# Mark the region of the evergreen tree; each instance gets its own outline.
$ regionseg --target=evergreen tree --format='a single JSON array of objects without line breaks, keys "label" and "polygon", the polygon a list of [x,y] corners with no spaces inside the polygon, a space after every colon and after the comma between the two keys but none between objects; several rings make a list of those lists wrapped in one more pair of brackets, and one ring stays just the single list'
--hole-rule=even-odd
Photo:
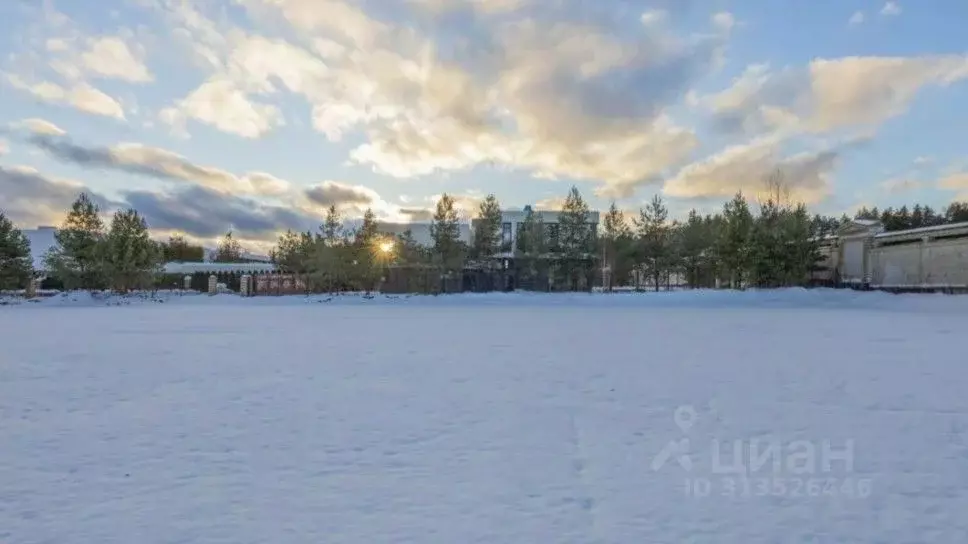
[{"label": "evergreen tree", "polygon": [[679,229],[680,251],[680,256],[686,282],[691,288],[712,286],[713,260],[712,250],[715,237],[711,217],[703,217],[694,209],[689,212],[687,220]]},{"label": "evergreen tree", "polygon": [[204,248],[199,245],[193,245],[187,242],[185,238],[181,235],[176,234],[169,237],[168,241],[163,247],[163,257],[166,262],[199,262],[204,261]]},{"label": "evergreen tree", "polygon": [[471,253],[474,258],[485,258],[500,252],[502,213],[500,205],[495,195],[490,194],[481,203],[478,210],[478,216],[475,222],[474,234],[471,249]]},{"label": "evergreen tree", "polygon": [[45,265],[50,273],[61,280],[67,289],[100,289],[105,286],[102,250],[102,244],[104,237],[104,227],[99,207],[83,192],[74,203],[61,228],[56,231],[55,238],[57,245],[49,251],[45,257]]},{"label": "evergreen tree", "polygon": [[946,207],[944,215],[944,220],[948,223],[968,222],[968,202],[953,202]]},{"label": "evergreen tree", "polygon": [[722,223],[716,243],[716,253],[732,288],[742,287],[748,276],[751,265],[752,249],[751,245],[754,221],[747,202],[742,193],[737,193],[732,200],[725,204],[722,215]]},{"label": "evergreen tree", "polygon": [[440,265],[447,269],[459,268],[459,262],[461,257],[460,230],[459,218],[454,199],[445,193],[438,201],[431,225],[431,235],[433,239],[433,248],[434,254]]},{"label": "evergreen tree", "polygon": [[647,207],[641,209],[636,225],[638,230],[639,256],[645,271],[651,278],[655,290],[658,291],[663,281],[670,273],[675,265],[673,228],[668,219],[668,210],[660,196],[656,194]]},{"label": "evergreen tree", "polygon": [[239,242],[235,239],[232,231],[228,231],[218,245],[213,260],[214,262],[223,263],[237,263],[243,261],[243,251]]},{"label": "evergreen tree", "polygon": [[[328,208],[322,228],[322,237],[326,244],[332,246],[340,244],[344,240],[343,221],[340,213],[335,205],[332,205]],[[371,220],[373,220],[371,211]]]},{"label": "evergreen tree", "polygon": [[19,229],[15,228],[13,224],[1,210],[0,213],[0,290],[25,288],[32,275],[32,264],[29,240]]},{"label": "evergreen tree", "polygon": [[[378,243],[380,236],[376,215],[369,207],[364,213],[361,226],[354,232],[352,251],[352,258],[338,248],[321,252],[329,262],[330,269],[337,271],[337,275],[350,279],[365,291],[369,292],[375,288],[379,273],[377,259]],[[342,274],[345,268],[346,273]]]},{"label": "evergreen tree", "polygon": [[148,228],[144,218],[135,210],[130,209],[116,212],[113,217],[110,230],[104,241],[103,253],[105,273],[112,288],[119,291],[126,292],[132,289],[143,289],[151,286],[154,276],[158,271],[161,258],[158,245],[150,239]]},{"label": "evergreen tree", "polygon": [[534,288],[538,288],[538,281],[544,271],[542,260],[548,252],[545,228],[541,214],[528,206],[526,210],[525,218],[519,225],[516,241],[516,262],[524,280],[530,283]]},{"label": "evergreen tree", "polygon": [[588,205],[584,200],[577,187],[573,186],[570,191],[559,214],[558,229],[560,255],[562,260],[562,271],[571,290],[577,290],[581,279],[588,276],[590,269],[589,259],[593,257],[595,239],[593,231],[589,223],[590,213]]},{"label": "evergreen tree", "polygon": [[273,253],[273,261],[283,270],[289,272],[302,273],[307,271],[312,253],[317,243],[311,233],[297,233],[287,229],[279,238],[277,246]]},{"label": "evergreen tree", "polygon": [[633,255],[632,241],[633,237],[628,223],[625,218],[624,214],[613,201],[603,219],[600,240],[603,255],[604,263],[610,270],[608,286],[609,290],[622,279],[627,278],[632,269]]},{"label": "evergreen tree", "polygon": [[773,288],[782,286],[785,278],[788,273],[786,259],[787,248],[783,224],[785,213],[774,201],[769,200],[761,206],[759,215],[754,222],[749,245],[750,257],[749,283],[759,287]]}]

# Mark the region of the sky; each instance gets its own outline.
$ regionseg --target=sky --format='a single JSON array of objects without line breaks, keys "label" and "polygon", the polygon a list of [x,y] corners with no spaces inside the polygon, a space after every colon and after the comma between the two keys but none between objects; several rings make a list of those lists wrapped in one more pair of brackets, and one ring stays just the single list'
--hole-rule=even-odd
[{"label": "sky", "polygon": [[370,208],[386,221],[425,221],[441,193],[454,195],[467,218],[484,195],[495,193],[505,208],[556,208],[573,184],[594,209],[606,209],[612,201],[631,214],[658,193],[667,201],[673,216],[714,211],[738,190],[755,199],[771,172],[780,172],[792,198],[806,203],[812,212],[839,215],[866,205],[884,207],[920,202],[940,208],[954,199],[968,199],[968,3],[963,0],[831,0],[811,2],[752,0],[98,0],[98,10],[87,0],[8,0],[0,3],[0,208],[22,228],[59,224],[78,192],[90,192],[106,211],[135,206],[157,234],[180,232],[195,240],[213,240],[229,229],[251,244],[268,244],[283,230],[314,228],[332,203],[350,218]]}]

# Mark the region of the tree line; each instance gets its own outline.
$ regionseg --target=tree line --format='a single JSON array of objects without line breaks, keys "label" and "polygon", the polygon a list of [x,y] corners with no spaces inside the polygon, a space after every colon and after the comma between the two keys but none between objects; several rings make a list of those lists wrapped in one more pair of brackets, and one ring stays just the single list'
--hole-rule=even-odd
[{"label": "tree line", "polygon": [[[367,209],[358,228],[350,229],[336,206],[330,206],[317,230],[282,233],[270,257],[281,270],[302,275],[313,291],[372,290],[380,283],[390,265],[423,268],[447,275],[469,269],[497,272],[509,257],[519,285],[543,290],[547,281],[575,289],[588,287],[593,275],[608,286],[645,285],[657,290],[675,283],[696,287],[777,287],[803,285],[820,264],[820,242],[851,218],[810,215],[803,204],[792,202],[778,172],[766,179],[767,197],[752,202],[739,192],[716,213],[702,214],[694,209],[682,220],[671,219],[666,202],[658,195],[634,214],[625,214],[613,202],[597,228],[589,221],[591,211],[577,188],[571,187],[555,222],[546,224],[541,213],[528,208],[511,245],[503,232],[502,209],[496,195],[488,195],[475,210],[473,235],[468,243],[461,239],[461,218],[453,197],[445,194],[437,201],[430,227],[432,243],[427,247],[417,243],[411,230],[398,235],[381,232],[374,211]],[[205,250],[175,234],[165,242],[152,241],[145,219],[135,209],[118,210],[106,226],[96,203],[81,193],[55,234],[56,245],[44,256],[44,269],[67,289],[144,289],[154,285],[166,261],[203,261]],[[952,203],[941,212],[920,204],[884,210],[861,208],[854,219],[879,219],[888,231],[968,221],[968,203]],[[13,289],[25,286],[33,274],[28,240],[0,210],[0,289]],[[230,230],[221,240],[213,256],[215,262],[243,262],[244,252]]]},{"label": "tree line", "polygon": [[[84,192],[74,202],[63,223],[54,233],[55,244],[43,257],[43,265],[47,273],[66,289],[105,290],[128,291],[153,287],[161,272],[164,263],[199,261],[204,259],[204,247],[189,243],[182,235],[173,235],[165,242],[152,241],[146,219],[133,209],[115,211],[108,225],[103,221],[100,207]],[[34,274],[29,239],[0,211],[0,289],[17,289],[25,287]],[[242,258],[243,253],[239,244],[230,231],[218,246],[213,261],[236,262]]]}]

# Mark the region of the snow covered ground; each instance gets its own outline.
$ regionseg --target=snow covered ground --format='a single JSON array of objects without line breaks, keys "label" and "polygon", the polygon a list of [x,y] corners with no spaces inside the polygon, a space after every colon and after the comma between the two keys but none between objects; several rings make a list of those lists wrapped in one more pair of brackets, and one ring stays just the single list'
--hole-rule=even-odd
[{"label": "snow covered ground", "polygon": [[968,298],[819,291],[712,292],[627,295],[508,295],[374,298],[263,298],[166,295],[162,302],[66,296],[0,307],[0,543],[63,543],[609,543],[968,542],[968,387],[964,334],[968,327]]}]

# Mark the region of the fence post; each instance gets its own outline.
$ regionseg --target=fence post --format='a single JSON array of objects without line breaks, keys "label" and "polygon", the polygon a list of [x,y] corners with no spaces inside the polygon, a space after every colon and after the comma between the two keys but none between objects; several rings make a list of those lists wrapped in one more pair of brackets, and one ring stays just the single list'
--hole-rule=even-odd
[{"label": "fence post", "polygon": [[240,293],[242,297],[246,297],[250,296],[251,292],[251,275],[247,274],[243,274],[240,279]]},{"label": "fence post", "polygon": [[183,278],[183,286],[184,290],[191,290],[192,286],[192,276],[190,275],[185,275]]},{"label": "fence post", "polygon": [[208,283],[208,295],[215,295],[217,292],[217,276],[213,274],[209,276]]}]

